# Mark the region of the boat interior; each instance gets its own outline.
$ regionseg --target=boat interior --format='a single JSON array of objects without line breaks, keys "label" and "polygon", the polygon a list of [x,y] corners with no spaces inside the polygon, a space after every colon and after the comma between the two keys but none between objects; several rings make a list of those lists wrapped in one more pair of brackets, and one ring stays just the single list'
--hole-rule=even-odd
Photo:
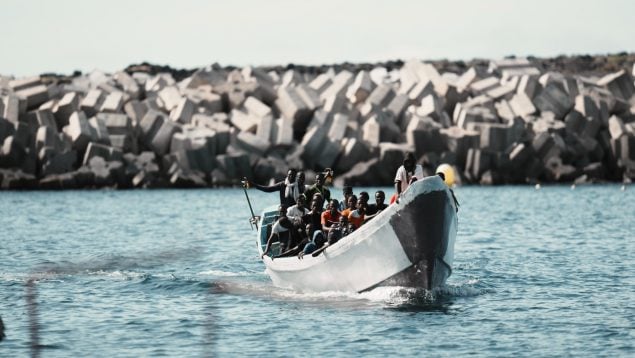
[{"label": "boat interior", "polygon": [[[273,224],[275,223],[278,218],[278,211],[269,211],[265,212],[260,222],[261,227],[260,230],[260,242],[261,252],[264,252],[268,239],[271,234]],[[273,242],[269,251],[268,256],[272,257],[276,256],[280,254],[280,247],[279,242]]]}]

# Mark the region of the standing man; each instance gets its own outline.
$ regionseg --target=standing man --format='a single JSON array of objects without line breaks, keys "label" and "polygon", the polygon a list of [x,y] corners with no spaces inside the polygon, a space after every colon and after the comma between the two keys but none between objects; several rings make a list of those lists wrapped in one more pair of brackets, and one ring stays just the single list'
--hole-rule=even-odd
[{"label": "standing man", "polygon": [[322,196],[322,201],[320,209],[323,209],[323,202],[330,202],[330,198],[331,198],[329,189],[324,185],[325,181],[325,173],[317,173],[315,184],[311,186],[306,190],[305,195],[308,198],[312,198],[317,192]]},{"label": "standing man", "polygon": [[423,179],[424,175],[422,166],[416,163],[414,156],[411,152],[408,152],[405,157],[403,161],[403,165],[399,167],[396,173],[395,180],[396,202],[398,203],[399,198],[404,191],[414,182],[419,179]]},{"label": "standing man", "polygon": [[254,183],[248,180],[244,180],[247,188],[252,187],[252,186],[259,190],[266,192],[273,192],[278,191],[280,196],[280,204],[288,208],[295,205],[296,201],[300,194],[296,177],[297,171],[291,167],[288,171],[287,176],[284,181],[281,181],[270,186],[265,186]]}]

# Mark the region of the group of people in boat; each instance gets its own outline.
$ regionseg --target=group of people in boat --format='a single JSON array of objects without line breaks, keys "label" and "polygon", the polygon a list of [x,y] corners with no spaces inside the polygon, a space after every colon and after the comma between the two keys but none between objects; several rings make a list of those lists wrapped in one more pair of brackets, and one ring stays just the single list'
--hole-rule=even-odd
[{"label": "group of people in boat", "polygon": [[[284,180],[268,186],[258,184],[245,179],[244,184],[247,188],[252,187],[265,192],[278,192],[280,196],[280,205],[278,209],[278,218],[272,226],[265,249],[261,258],[268,254],[274,241],[279,243],[279,254],[274,257],[283,257],[297,255],[301,260],[305,254],[319,255],[326,247],[334,244],[372,219],[387,208],[385,193],[381,189],[374,193],[374,203],[369,203],[370,197],[368,192],[362,191],[356,196],[351,186],[344,186],[343,191],[344,201],[333,200],[325,182],[332,180],[333,171],[329,169],[316,174],[314,185],[306,185],[304,172],[290,168]],[[424,176],[422,166],[417,164],[413,154],[408,152],[395,177],[395,194],[391,199],[391,203],[396,202],[409,185]]]}]

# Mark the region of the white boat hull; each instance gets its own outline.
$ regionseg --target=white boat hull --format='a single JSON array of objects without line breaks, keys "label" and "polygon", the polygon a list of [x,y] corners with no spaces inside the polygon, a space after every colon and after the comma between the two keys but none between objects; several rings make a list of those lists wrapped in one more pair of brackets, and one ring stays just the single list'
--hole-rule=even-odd
[{"label": "white boat hull", "polygon": [[[306,254],[302,260],[295,256],[273,259],[268,256],[264,256],[266,271],[276,286],[301,291],[348,291],[361,292],[379,286],[405,286],[429,289],[443,285],[450,274],[457,228],[456,208],[451,192],[439,177],[435,176],[414,183],[402,196],[399,203],[391,205],[376,217],[351,234],[345,237],[316,257]],[[258,244],[259,252],[263,253],[263,232],[267,219],[271,221],[275,212],[273,208],[263,213],[259,227]]]}]

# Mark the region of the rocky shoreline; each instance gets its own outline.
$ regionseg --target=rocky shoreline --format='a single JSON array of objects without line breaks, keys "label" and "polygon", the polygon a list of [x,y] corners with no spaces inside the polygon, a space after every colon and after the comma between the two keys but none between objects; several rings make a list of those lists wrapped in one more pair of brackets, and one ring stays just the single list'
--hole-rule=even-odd
[{"label": "rocky shoreline", "polygon": [[201,187],[237,185],[243,176],[264,184],[272,178],[283,178],[288,167],[302,168],[308,173],[334,167],[337,185],[390,185],[405,152],[412,151],[430,175],[441,162],[453,165],[462,184],[485,184],[629,182],[635,177],[635,54],[616,55],[459,61],[395,61],[371,64],[343,64],[315,66],[222,67],[216,64],[194,70],[176,69],[144,63],[111,74],[98,71],[68,75],[46,74],[24,78],[0,77],[0,181],[2,189],[36,189]]}]

